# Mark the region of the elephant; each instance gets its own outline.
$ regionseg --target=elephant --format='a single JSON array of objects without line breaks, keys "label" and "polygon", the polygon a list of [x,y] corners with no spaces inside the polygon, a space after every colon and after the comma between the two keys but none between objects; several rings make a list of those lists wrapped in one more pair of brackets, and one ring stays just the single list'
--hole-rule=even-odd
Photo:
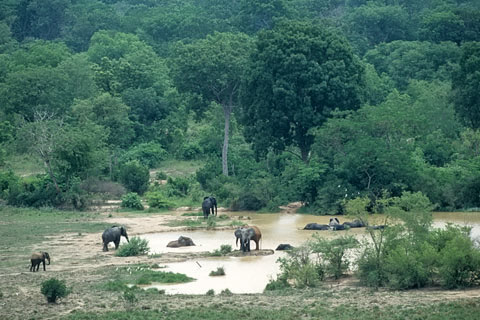
[{"label": "elephant", "polygon": [[304,230],[329,230],[329,226],[324,224],[310,223],[304,227]]},{"label": "elephant", "polygon": [[250,227],[246,226],[244,227],[239,228],[233,233],[236,237],[236,246],[238,246],[238,241],[240,238],[241,244],[241,250],[244,252],[250,252],[250,241],[253,240],[256,244],[256,250],[259,250],[259,242],[261,238],[261,232],[258,227],[254,226]]},{"label": "elephant", "polygon": [[[217,203],[216,198],[215,198],[211,196],[206,196],[208,197],[204,197],[204,201],[202,203],[202,207],[204,218],[206,219],[210,213],[211,211],[211,214],[216,216],[217,214]],[[215,212],[214,210],[215,208]]]},{"label": "elephant", "polygon": [[361,221],[357,219],[351,222],[344,222],[344,225],[348,225],[351,228],[356,228],[365,227],[365,224]]},{"label": "elephant", "polygon": [[334,217],[336,218],[330,218],[329,222],[329,226],[332,227],[336,225],[340,225],[340,223],[338,219],[339,218]]},{"label": "elephant", "polygon": [[105,230],[102,235],[103,245],[103,251],[108,251],[108,243],[113,242],[114,242],[115,246],[115,249],[118,249],[120,241],[121,236],[124,236],[129,243],[129,239],[127,233],[126,228],[122,226],[112,226],[112,227]]},{"label": "elephant", "polygon": [[[43,267],[44,271],[46,271],[45,264],[45,260],[49,261],[48,262],[48,265],[50,265],[50,257],[48,253],[46,252],[34,252],[31,256],[31,264],[30,271],[34,272],[39,270],[40,264],[41,263],[43,263]],[[36,266],[36,271],[35,269]]]},{"label": "elephant", "polygon": [[167,244],[167,247],[178,248],[176,247],[191,246],[195,246],[195,245],[191,238],[182,236],[181,236],[177,239],[179,240],[171,241]]},{"label": "elephant", "polygon": [[386,225],[375,225],[373,226],[367,226],[367,229],[376,230],[381,230],[385,229]]},{"label": "elephant", "polygon": [[276,249],[277,251],[282,250],[291,250],[295,248],[289,244],[279,244]]}]

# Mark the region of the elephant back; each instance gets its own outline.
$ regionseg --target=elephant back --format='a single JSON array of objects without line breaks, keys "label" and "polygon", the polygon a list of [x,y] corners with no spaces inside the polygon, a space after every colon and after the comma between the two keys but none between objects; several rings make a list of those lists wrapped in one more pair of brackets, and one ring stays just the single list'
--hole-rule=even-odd
[{"label": "elephant back", "polygon": [[261,239],[262,235],[260,229],[256,226],[251,226],[251,227],[255,232],[255,236],[251,239],[258,241]]},{"label": "elephant back", "polygon": [[34,252],[33,254],[32,252],[31,259],[32,260],[42,260],[44,259],[43,254],[42,252]]}]

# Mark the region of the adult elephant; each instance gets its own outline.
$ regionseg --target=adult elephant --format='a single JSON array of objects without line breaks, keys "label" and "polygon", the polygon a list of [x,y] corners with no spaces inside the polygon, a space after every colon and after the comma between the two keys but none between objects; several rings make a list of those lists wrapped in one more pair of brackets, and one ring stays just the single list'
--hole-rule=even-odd
[{"label": "adult elephant", "polygon": [[204,218],[206,219],[210,213],[211,211],[211,214],[216,216],[217,214],[217,203],[216,198],[215,198],[211,196],[206,196],[208,197],[204,197],[204,199],[202,203],[202,207]]},{"label": "adult elephant", "polygon": [[[45,260],[49,261],[48,262],[48,265],[50,265],[50,257],[48,253],[46,252],[34,252],[31,256],[31,264],[30,271],[34,272],[39,270],[40,263],[43,263],[43,267],[44,271],[46,271],[45,264]],[[36,271],[35,269],[36,267]]]},{"label": "adult elephant", "polygon": [[241,250],[244,252],[250,251],[250,241],[253,240],[256,244],[256,250],[259,250],[259,242],[262,236],[261,232],[258,227],[254,226],[248,227],[242,227],[237,229],[234,233],[236,237],[236,246],[238,246],[238,241],[240,238],[241,246]]},{"label": "adult elephant", "polygon": [[127,242],[129,242],[129,239],[127,233],[126,228],[122,226],[112,226],[112,227],[105,230],[102,235],[103,245],[103,251],[108,251],[108,244],[113,241],[115,245],[115,249],[119,249],[118,248],[120,241],[122,235],[126,238]]}]

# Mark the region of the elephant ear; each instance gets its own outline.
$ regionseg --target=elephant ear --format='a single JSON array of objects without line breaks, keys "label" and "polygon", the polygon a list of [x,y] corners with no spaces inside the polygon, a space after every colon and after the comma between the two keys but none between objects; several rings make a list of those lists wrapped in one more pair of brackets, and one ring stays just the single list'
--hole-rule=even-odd
[{"label": "elephant ear", "polygon": [[253,228],[249,228],[247,231],[247,234],[249,238],[253,238],[255,235],[255,230]]},{"label": "elephant ear", "polygon": [[241,229],[237,229],[234,233],[234,235],[238,238],[242,237],[241,236]]}]

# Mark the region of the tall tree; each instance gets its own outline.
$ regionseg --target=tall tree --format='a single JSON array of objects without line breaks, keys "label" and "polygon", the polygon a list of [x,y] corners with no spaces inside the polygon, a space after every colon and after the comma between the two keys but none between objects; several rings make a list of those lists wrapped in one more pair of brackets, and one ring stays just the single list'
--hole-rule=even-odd
[{"label": "tall tree", "polygon": [[252,56],[250,70],[243,95],[244,117],[247,139],[252,142],[258,154],[264,154],[271,147],[276,150],[282,150],[291,145],[299,148],[302,160],[306,162],[314,139],[310,129],[322,124],[334,109],[355,109],[359,107],[361,94],[364,84],[364,69],[354,56],[346,40],[338,36],[334,31],[307,22],[282,21],[272,30],[259,33],[256,52]]},{"label": "tall tree", "polygon": [[222,173],[228,177],[228,153],[230,118],[234,108],[238,103],[239,91],[245,66],[252,48],[250,39],[246,34],[220,33],[215,33],[191,44],[179,44],[174,51],[173,78],[178,90],[201,96],[204,101],[217,103],[222,106],[224,115],[224,139],[222,151]]},{"label": "tall tree", "polygon": [[462,57],[460,61],[460,70],[454,74],[452,84],[455,107],[457,113],[466,125],[474,129],[480,128],[480,53],[480,42],[465,43],[462,49]]}]

